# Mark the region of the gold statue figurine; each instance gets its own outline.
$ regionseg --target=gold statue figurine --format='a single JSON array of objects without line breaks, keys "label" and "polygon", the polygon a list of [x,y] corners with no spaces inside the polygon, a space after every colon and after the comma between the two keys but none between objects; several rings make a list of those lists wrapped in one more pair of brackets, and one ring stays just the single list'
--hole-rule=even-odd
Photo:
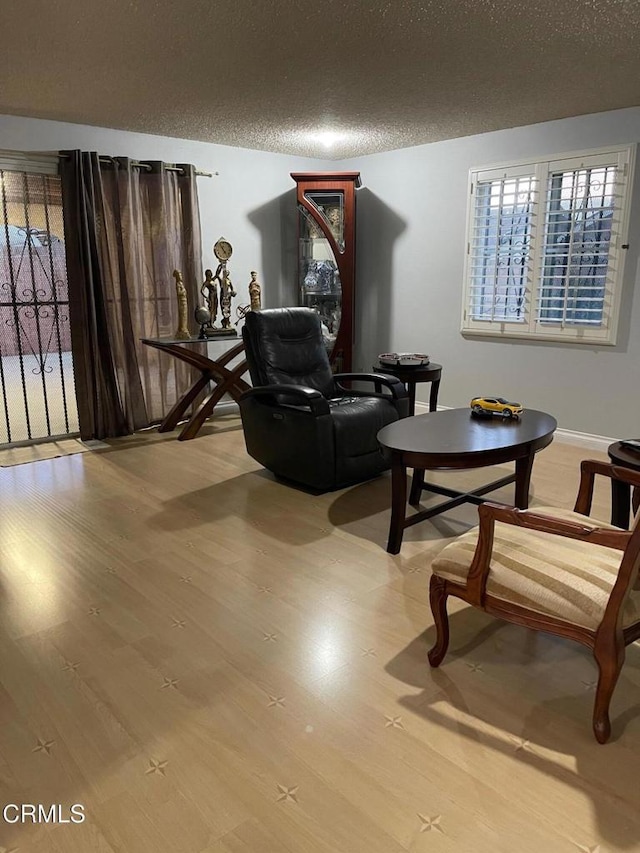
[{"label": "gold statue figurine", "polygon": [[210,312],[211,317],[207,327],[214,329],[216,328],[215,323],[218,310],[218,303],[217,284],[211,269],[205,269],[205,280],[201,288],[201,293],[203,296],[207,307]]},{"label": "gold statue figurine", "polygon": [[251,279],[248,288],[250,299],[250,309],[253,311],[259,311],[261,308],[261,286],[257,280],[257,271],[251,271]]},{"label": "gold statue figurine", "polygon": [[[230,317],[231,313],[231,298],[237,296],[230,279],[226,265],[224,262],[219,265],[222,269],[222,276],[220,280],[220,302],[222,317],[222,321],[221,325],[223,329],[229,329],[231,325]],[[219,276],[217,271],[216,276]]]},{"label": "gold statue figurine", "polygon": [[176,291],[178,307],[178,326],[174,336],[178,340],[188,340],[191,336],[188,326],[188,316],[187,293],[182,277],[182,273],[178,270],[174,270],[173,275],[176,282]]}]

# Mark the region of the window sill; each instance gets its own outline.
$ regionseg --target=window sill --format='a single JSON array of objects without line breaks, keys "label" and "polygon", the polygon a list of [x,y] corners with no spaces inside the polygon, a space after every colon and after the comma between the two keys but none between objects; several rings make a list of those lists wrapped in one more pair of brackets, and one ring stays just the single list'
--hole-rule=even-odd
[{"label": "window sill", "polygon": [[560,333],[550,333],[546,334],[523,332],[512,330],[499,331],[495,329],[486,331],[464,328],[460,331],[463,338],[476,339],[491,339],[495,341],[501,340],[505,341],[512,340],[526,341],[532,343],[559,343],[567,345],[598,346],[611,347],[616,345],[616,338],[588,336],[584,335],[578,336]]}]

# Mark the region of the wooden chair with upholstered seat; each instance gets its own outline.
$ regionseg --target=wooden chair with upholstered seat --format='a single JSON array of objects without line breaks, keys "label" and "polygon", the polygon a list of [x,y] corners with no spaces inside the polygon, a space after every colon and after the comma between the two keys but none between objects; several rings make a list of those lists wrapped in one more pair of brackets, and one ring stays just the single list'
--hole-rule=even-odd
[{"label": "wooden chair with upholstered seat", "polygon": [[604,744],[610,737],[609,705],[625,658],[625,647],[640,637],[640,512],[628,532],[589,518],[596,474],[640,487],[640,472],[593,460],[582,461],[580,487],[573,512],[547,507],[524,510],[489,503],[479,506],[479,525],[445,547],[433,563],[430,590],[430,601],[437,632],[436,643],[429,653],[430,666],[437,667],[445,656],[449,641],[447,597],[453,595],[486,612],[508,621],[575,640],[592,649],[599,671],[593,716],[593,730],[597,740]]}]

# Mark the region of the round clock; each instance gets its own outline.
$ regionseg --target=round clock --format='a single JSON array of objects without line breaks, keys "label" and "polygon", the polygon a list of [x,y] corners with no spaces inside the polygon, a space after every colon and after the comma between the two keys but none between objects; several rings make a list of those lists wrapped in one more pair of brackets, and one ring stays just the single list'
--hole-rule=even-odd
[{"label": "round clock", "polygon": [[223,238],[219,238],[212,248],[217,259],[222,262],[227,260],[231,257],[233,249],[230,243]]}]

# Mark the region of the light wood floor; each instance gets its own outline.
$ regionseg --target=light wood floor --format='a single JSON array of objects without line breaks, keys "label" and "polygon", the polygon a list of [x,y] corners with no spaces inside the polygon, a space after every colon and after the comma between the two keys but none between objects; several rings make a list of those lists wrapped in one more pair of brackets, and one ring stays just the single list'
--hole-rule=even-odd
[{"label": "light wood floor", "polygon": [[[3,803],[84,804],[87,820],[78,825],[0,825],[0,849],[29,853],[395,853],[428,851],[474,853],[605,853],[640,850],[640,649],[632,645],[613,701],[613,742],[603,747],[594,742],[590,723],[596,669],[586,649],[494,620],[479,612],[453,603],[451,650],[440,670],[431,672],[425,656],[434,634],[427,596],[430,559],[444,543],[473,524],[475,509],[469,506],[408,530],[400,556],[384,552],[389,518],[390,478],[317,497],[276,482],[246,456],[238,419],[226,416],[189,443],[148,434],[113,443],[112,449],[0,469],[0,797]],[[533,502],[571,506],[577,489],[579,459],[598,455],[557,442],[536,457]],[[487,479],[487,470],[442,476],[448,483],[475,483]],[[608,493],[597,495],[598,514],[608,517]],[[511,498],[511,486],[495,497]]]}]

